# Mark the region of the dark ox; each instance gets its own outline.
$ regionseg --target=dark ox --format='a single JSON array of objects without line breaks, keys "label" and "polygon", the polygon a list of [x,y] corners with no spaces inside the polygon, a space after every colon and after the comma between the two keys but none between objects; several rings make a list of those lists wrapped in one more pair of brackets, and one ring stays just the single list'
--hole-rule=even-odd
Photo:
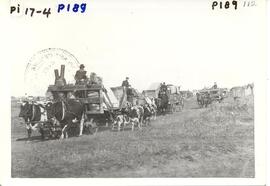
[{"label": "dark ox", "polygon": [[166,113],[168,106],[169,102],[169,98],[167,94],[165,93],[161,93],[157,99],[156,98],[155,103],[157,107],[159,113],[164,115]]},{"label": "dark ox", "polygon": [[32,103],[27,102],[29,101],[24,101],[21,105],[20,110],[19,117],[22,117],[24,120],[26,124],[26,127],[28,136],[28,140],[29,140],[31,136],[32,130],[39,130],[39,131],[41,134],[42,138],[44,138],[44,132],[41,126],[41,122],[44,121],[46,121],[47,118],[46,113],[43,106]]},{"label": "dark ox", "polygon": [[200,107],[206,107],[210,104],[211,104],[212,101],[209,93],[207,92],[205,93],[196,93],[197,101]]},{"label": "dark ox", "polygon": [[61,126],[62,130],[61,138],[68,138],[68,133],[73,131],[69,131],[74,125],[77,129],[79,122],[79,129],[80,127],[79,136],[83,135],[82,134],[84,119],[84,109],[83,104],[76,100],[71,99],[66,101],[61,101],[53,103],[47,105],[46,108],[48,114],[48,118],[55,118]]}]

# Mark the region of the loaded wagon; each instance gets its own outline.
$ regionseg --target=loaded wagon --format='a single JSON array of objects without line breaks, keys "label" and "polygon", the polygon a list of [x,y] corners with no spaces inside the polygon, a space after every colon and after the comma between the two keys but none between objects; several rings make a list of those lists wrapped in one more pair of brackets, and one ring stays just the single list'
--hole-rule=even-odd
[{"label": "loaded wagon", "polygon": [[252,84],[247,84],[249,85],[235,87],[231,88],[230,92],[232,97],[235,99],[233,100],[236,100],[242,97],[249,96],[249,95],[253,95],[253,91],[254,85]]},{"label": "loaded wagon", "polygon": [[[72,84],[63,86],[49,85],[48,90],[52,95],[54,100],[61,100],[63,96],[67,99],[74,99],[78,101],[83,104],[85,116],[84,121],[84,126],[87,127],[85,131],[89,133],[94,133],[92,132],[102,128],[108,128],[109,124],[113,123],[116,116],[121,113],[121,109],[125,108],[128,104],[132,105],[137,104],[141,104],[145,101],[142,97],[136,96],[131,96],[127,94],[127,90],[123,87],[114,87],[109,90],[104,88],[103,85],[87,85],[89,84],[81,85],[74,85]],[[109,95],[110,90],[116,98],[118,103],[116,104],[112,102]],[[113,125],[111,129],[114,129]]]},{"label": "loaded wagon", "polygon": [[104,115],[106,111],[110,111],[114,109],[116,109],[115,108],[109,97],[105,88],[101,85],[89,85],[87,84],[83,85],[79,85],[69,84],[64,86],[50,85],[48,88],[48,92],[51,92],[54,100],[69,99],[75,99],[82,103],[84,107],[84,109],[86,116],[86,120],[90,120],[90,118],[95,120],[99,120],[104,119]]},{"label": "loaded wagon", "polygon": [[[55,68],[55,79],[54,84],[48,86],[46,94],[46,102],[44,102],[43,106],[46,110],[48,116],[46,121],[39,121],[34,123],[40,123],[40,129],[45,137],[53,138],[63,134],[63,126],[68,124],[68,128],[72,128],[72,135],[81,135],[82,126],[85,128],[84,132],[90,133],[104,127],[108,128],[109,124],[115,123],[116,118],[126,106],[143,105],[146,101],[142,95],[135,89],[130,87],[128,88],[122,86],[109,88],[104,86],[102,82],[94,81],[87,79],[74,84],[66,83],[64,76],[65,66],[61,64],[61,72],[59,77],[59,71]],[[63,116],[67,114],[71,115],[72,119],[65,120]],[[72,109],[77,110],[80,114],[73,112]],[[56,118],[56,114],[60,115],[60,117]],[[73,105],[69,103],[73,101]]]},{"label": "loaded wagon", "polygon": [[170,84],[168,85],[167,85],[169,100],[168,104],[169,104],[168,108],[171,113],[183,110],[184,106],[184,100],[182,94],[180,92],[180,87],[178,87]]},{"label": "loaded wagon", "polygon": [[79,83],[73,84],[66,84],[64,80],[64,64],[61,67],[61,74],[62,75],[58,76],[58,70],[55,70],[55,82],[53,85],[49,85],[47,92],[47,96],[49,97],[52,102],[62,101],[66,102],[70,100],[74,100],[81,103],[83,105],[84,115],[84,125],[88,129],[87,131],[91,133],[93,129],[97,129],[101,127],[107,127],[109,123],[113,122],[114,119],[113,114],[121,108],[120,106],[119,100],[124,99],[122,98],[116,99],[111,89],[106,89],[102,83],[96,82],[84,81]]},{"label": "loaded wagon", "polygon": [[128,103],[131,105],[141,105],[145,103],[145,101],[144,96],[139,93],[136,89],[129,87],[131,88],[121,87],[123,86],[119,86],[117,87],[112,87],[110,88],[114,94],[114,95],[119,102],[119,108],[123,108],[126,107]]},{"label": "loaded wagon", "polygon": [[205,89],[201,90],[196,94],[197,96],[197,101],[200,107],[206,107],[213,102],[219,102],[219,103],[223,101],[228,95],[228,93],[227,89],[223,88],[217,88],[215,89],[213,88],[209,89]]},{"label": "loaded wagon", "polygon": [[154,89],[146,90],[143,91],[144,96],[150,97],[155,99],[156,104],[158,108],[158,111],[160,114],[169,113],[167,112],[172,113],[177,111],[181,111],[184,107],[184,99],[181,93],[180,92],[180,87],[172,85],[173,84],[162,85],[159,83],[155,83],[155,85],[156,85]]},{"label": "loaded wagon", "polygon": [[66,101],[72,99],[80,102],[83,106],[85,115],[84,118],[84,125],[93,128],[108,127],[109,123],[113,123],[116,115],[120,114],[120,110],[124,108],[129,104],[132,105],[143,104],[145,101],[143,97],[133,88],[128,88],[120,86],[119,87],[105,88],[102,83],[89,83],[89,81],[82,82],[78,84],[67,84],[63,83],[64,76],[64,66],[61,66],[61,75],[59,78],[57,70],[55,70],[55,76],[56,80],[54,85],[49,85],[47,92],[50,95],[53,102],[62,100]]},{"label": "loaded wagon", "polygon": [[[53,101],[60,101],[62,100],[66,102],[70,100],[74,100],[78,101],[83,105],[84,113],[84,125],[86,133],[91,133],[101,127],[107,126],[109,122],[113,121],[112,113],[118,109],[111,101],[109,97],[105,88],[101,85],[79,85],[69,84],[64,86],[50,85],[48,88],[48,92],[50,92],[53,98]],[[78,131],[76,128],[71,131]],[[74,126],[78,129],[78,124]]]},{"label": "loaded wagon", "polygon": [[222,102],[223,99],[227,97],[227,90],[223,88],[219,88],[215,89],[209,89],[210,98],[212,102],[215,101],[220,102],[218,103]]}]

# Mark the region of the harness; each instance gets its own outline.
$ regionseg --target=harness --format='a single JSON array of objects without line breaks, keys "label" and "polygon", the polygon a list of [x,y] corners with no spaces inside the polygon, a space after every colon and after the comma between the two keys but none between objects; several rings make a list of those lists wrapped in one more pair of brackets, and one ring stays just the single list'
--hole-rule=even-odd
[{"label": "harness", "polygon": [[31,120],[33,121],[34,120],[36,111],[35,106],[36,105],[32,104],[32,116]]},{"label": "harness", "polygon": [[[66,110],[66,106],[64,102],[65,101],[61,101],[61,105],[62,109],[61,108],[62,113],[61,120],[59,121],[63,121],[65,117],[65,113],[67,109]],[[60,110],[59,110],[52,115],[56,116],[59,112],[60,114]]]},{"label": "harness", "polygon": [[[65,118],[67,113],[68,113],[72,114],[75,118],[78,117],[76,114],[68,109],[69,104],[67,102],[63,101],[61,101],[61,105],[62,107],[61,112],[62,110],[62,116],[60,121],[63,121]],[[58,114],[60,111],[59,111],[54,114],[54,115]]]},{"label": "harness", "polygon": [[61,121],[63,121],[65,117],[65,111],[66,109],[65,108],[66,106],[63,101],[61,101],[62,107],[62,116]]},{"label": "harness", "polygon": [[[36,116],[37,116],[37,110],[36,106],[40,106],[38,105],[36,105],[33,103],[30,104],[29,102],[29,107],[27,111],[26,112],[26,124],[28,124],[34,122]],[[46,113],[44,109],[44,112],[40,112],[41,116],[43,114],[45,114],[45,118],[46,117]],[[40,121],[35,121],[35,122],[39,122]]]}]

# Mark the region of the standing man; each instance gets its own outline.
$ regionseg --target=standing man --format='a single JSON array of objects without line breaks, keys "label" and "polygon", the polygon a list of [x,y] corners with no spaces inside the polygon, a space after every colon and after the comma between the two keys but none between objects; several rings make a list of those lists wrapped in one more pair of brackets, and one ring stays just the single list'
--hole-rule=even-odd
[{"label": "standing man", "polygon": [[125,79],[122,83],[122,87],[124,87],[129,88],[130,86],[129,81],[128,83],[129,77],[126,77],[126,81]]},{"label": "standing man", "polygon": [[131,87],[128,81],[129,79],[129,77],[126,77],[126,81],[125,79],[122,83],[122,87],[124,87],[124,91],[126,92],[127,97],[127,101],[133,105],[134,105],[133,102],[133,96]]},{"label": "standing man", "polygon": [[214,84],[212,88],[215,89],[217,89],[217,83],[215,81]]},{"label": "standing man", "polygon": [[161,90],[165,92],[167,92],[167,87],[165,83],[166,82],[163,82],[160,87]]},{"label": "standing man", "polygon": [[78,71],[77,70],[75,76],[76,84],[80,84],[78,83],[85,81],[87,79],[86,72],[84,69],[86,67],[82,64],[81,63],[80,68]]}]

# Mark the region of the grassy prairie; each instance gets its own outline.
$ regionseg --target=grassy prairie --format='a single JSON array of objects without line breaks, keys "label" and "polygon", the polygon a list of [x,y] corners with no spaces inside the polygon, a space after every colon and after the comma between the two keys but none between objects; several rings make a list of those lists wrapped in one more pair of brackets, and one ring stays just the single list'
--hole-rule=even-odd
[{"label": "grassy prairie", "polygon": [[[133,132],[129,130],[121,132],[113,132],[109,130],[104,130],[94,135],[85,135],[81,137],[75,137],[64,140],[56,140],[40,141],[39,137],[33,137],[33,141],[25,142],[26,133],[24,125],[20,124],[21,119],[18,118],[19,106],[12,102],[12,170],[12,177],[41,177],[45,178],[50,177],[254,177],[254,118],[253,97],[248,97],[235,102],[229,98],[220,104],[214,103],[207,108],[198,108],[194,99],[186,100],[186,108],[181,112],[158,117],[156,121],[152,121],[151,126]],[[39,136],[38,132],[33,135]]]}]

